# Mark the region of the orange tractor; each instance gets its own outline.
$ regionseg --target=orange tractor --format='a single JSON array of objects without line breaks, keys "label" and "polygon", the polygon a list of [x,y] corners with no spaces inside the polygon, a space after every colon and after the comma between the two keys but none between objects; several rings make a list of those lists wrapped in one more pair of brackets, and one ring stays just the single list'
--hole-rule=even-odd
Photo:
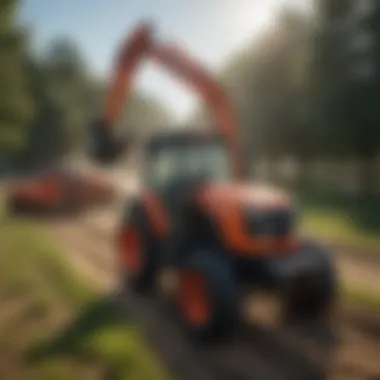
[{"label": "orange tractor", "polygon": [[141,25],[122,48],[103,120],[92,126],[90,151],[93,157],[102,163],[113,162],[127,147],[127,141],[116,136],[113,128],[130,93],[135,72],[142,58],[149,56],[192,85],[208,104],[214,119],[213,128],[208,131],[172,130],[152,136],[145,141],[141,171],[143,186],[141,193],[130,202],[124,213],[118,237],[121,265],[126,285],[134,291],[147,294],[157,290],[157,277],[162,270],[173,269],[178,273],[177,305],[183,324],[193,337],[207,340],[224,336],[233,330],[239,320],[242,290],[248,286],[277,294],[283,306],[284,318],[313,318],[326,317],[331,309],[336,289],[336,272],[329,253],[315,242],[306,241],[297,234],[295,208],[287,194],[280,190],[252,184],[246,181],[243,155],[239,145],[237,120],[227,96],[216,80],[203,68],[185,53],[175,48],[154,42],[150,25]]}]

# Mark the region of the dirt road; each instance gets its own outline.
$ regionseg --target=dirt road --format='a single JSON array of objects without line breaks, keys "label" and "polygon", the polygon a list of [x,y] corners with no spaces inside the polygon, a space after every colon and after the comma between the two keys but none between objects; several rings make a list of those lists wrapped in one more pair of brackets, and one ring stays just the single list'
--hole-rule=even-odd
[{"label": "dirt road", "polygon": [[[176,322],[175,313],[169,305],[157,300],[148,300],[124,293],[118,296],[127,313],[132,315],[139,321],[146,336],[166,365],[181,379],[293,379],[375,380],[380,378],[380,318],[372,313],[345,305],[340,308],[330,331],[317,329],[312,326],[301,326],[284,331],[269,324],[256,324],[248,319],[230,344],[208,349],[200,349],[190,343]],[[118,271],[113,239],[120,212],[119,204],[112,210],[105,210],[90,214],[74,221],[48,223],[49,227],[65,248],[69,259],[80,273],[97,283],[100,289],[106,292],[114,290],[117,286]],[[338,265],[344,278],[357,277],[362,285],[379,281],[374,275],[380,267],[375,268],[373,263],[341,252],[337,255]]]}]

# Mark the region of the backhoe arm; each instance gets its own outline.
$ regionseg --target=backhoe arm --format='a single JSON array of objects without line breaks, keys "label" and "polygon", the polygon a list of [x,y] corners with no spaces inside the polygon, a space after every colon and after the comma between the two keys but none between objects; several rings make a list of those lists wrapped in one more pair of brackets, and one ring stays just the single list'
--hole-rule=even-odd
[{"label": "backhoe arm", "polygon": [[207,69],[202,66],[185,52],[173,46],[160,44],[162,45],[153,45],[150,53],[153,59],[181,79],[188,85],[194,89],[207,105],[213,121],[212,128],[216,130],[225,140],[228,145],[233,163],[237,176],[241,176],[244,170],[242,156],[239,141],[239,131],[238,122],[234,110],[225,90]]},{"label": "backhoe arm", "polygon": [[131,37],[125,41],[116,60],[115,74],[112,80],[107,97],[105,109],[100,119],[96,120],[91,127],[90,132],[90,144],[89,148],[91,156],[101,163],[112,163],[118,159],[128,146],[128,139],[123,136],[116,136],[114,128],[122,116],[124,108],[127,104],[130,98],[136,71],[144,55],[149,51],[152,40],[153,31],[151,25],[142,22],[135,30]]},{"label": "backhoe arm", "polygon": [[[99,147],[97,157],[113,160],[121,153],[126,146],[126,142],[116,139],[113,135],[113,128],[121,116],[124,108],[130,97],[134,78],[139,64],[144,57],[149,57],[191,86],[207,104],[213,119],[213,128],[224,137],[230,150],[235,170],[238,176],[242,174],[244,169],[238,134],[239,130],[236,116],[233,108],[223,87],[213,77],[209,72],[186,53],[181,51],[177,48],[169,45],[154,43],[153,38],[153,28],[146,24],[141,24],[123,47],[117,61],[116,74],[110,87],[103,119],[93,127],[93,133],[96,141],[94,145]],[[101,149],[103,154],[98,154]]]}]

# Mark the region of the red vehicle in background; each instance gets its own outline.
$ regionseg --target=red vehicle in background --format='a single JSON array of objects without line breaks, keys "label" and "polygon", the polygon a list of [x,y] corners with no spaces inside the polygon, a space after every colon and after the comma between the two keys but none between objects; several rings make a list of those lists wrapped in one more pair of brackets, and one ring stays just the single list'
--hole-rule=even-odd
[{"label": "red vehicle in background", "polygon": [[50,170],[28,179],[17,181],[10,186],[8,198],[8,208],[11,213],[29,212],[48,213],[52,213],[79,212],[95,206],[105,205],[112,202],[115,198],[116,192],[113,186],[104,178],[97,174],[82,173],[79,171],[66,168],[59,168]]}]

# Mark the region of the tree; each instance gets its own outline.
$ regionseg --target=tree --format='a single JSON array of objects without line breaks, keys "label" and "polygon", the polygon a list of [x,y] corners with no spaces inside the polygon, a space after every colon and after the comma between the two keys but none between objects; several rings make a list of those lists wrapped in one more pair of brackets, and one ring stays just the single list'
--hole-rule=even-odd
[{"label": "tree", "polygon": [[[29,75],[32,83],[33,95],[37,103],[37,111],[30,130],[27,157],[36,164],[55,160],[59,160],[67,154],[80,153],[84,148],[89,126],[103,111],[107,92],[107,84],[104,79],[94,77],[79,49],[72,41],[64,38],[58,38],[49,45],[44,56],[29,60]],[[152,129],[155,125],[161,126],[170,123],[171,116],[155,98],[135,91],[132,95],[131,100],[126,108],[125,117],[120,121],[124,130]]]},{"label": "tree", "polygon": [[[292,153],[296,155],[301,153],[311,151],[309,145],[315,141],[309,136],[312,131],[309,127],[309,81],[306,68],[310,58],[310,36],[312,29],[310,23],[302,17],[286,10],[279,15],[277,25],[265,33],[259,41],[248,45],[246,49],[230,59],[220,76],[221,81],[225,86],[238,115],[243,139],[247,146],[252,158],[259,156],[277,156]],[[198,110],[197,121],[201,120],[201,116]]]},{"label": "tree", "polygon": [[29,123],[33,116],[33,103],[30,95],[26,67],[26,60],[28,37],[27,32],[14,26],[15,16],[19,5],[19,1],[13,0],[2,0],[1,4],[0,21],[0,86],[1,90],[0,97],[0,152],[7,157],[14,154],[22,148],[25,143]]},{"label": "tree", "polygon": [[89,124],[86,118],[89,109],[85,107],[86,100],[84,92],[92,92],[92,88],[87,88],[88,82],[85,72],[85,66],[79,51],[69,40],[58,39],[49,46],[44,57],[38,59],[34,58],[29,60],[28,71],[34,98],[36,99],[36,113],[31,125],[29,136],[29,145],[26,153],[29,159],[37,163],[56,159],[67,153],[75,147],[82,137],[84,128]]},{"label": "tree", "polygon": [[[380,130],[378,126],[380,119],[379,107],[380,101],[380,5],[373,1],[371,7],[368,1],[352,2],[340,1],[340,8],[333,0],[326,0],[320,14],[320,32],[314,43],[314,49],[316,58],[314,67],[316,104],[316,118],[326,134],[326,143],[323,151],[336,156],[353,155],[361,158],[364,163],[362,173],[362,181],[363,189],[367,193],[373,192],[374,188],[375,175],[372,168],[380,147]],[[317,114],[324,116],[319,118]]]}]

